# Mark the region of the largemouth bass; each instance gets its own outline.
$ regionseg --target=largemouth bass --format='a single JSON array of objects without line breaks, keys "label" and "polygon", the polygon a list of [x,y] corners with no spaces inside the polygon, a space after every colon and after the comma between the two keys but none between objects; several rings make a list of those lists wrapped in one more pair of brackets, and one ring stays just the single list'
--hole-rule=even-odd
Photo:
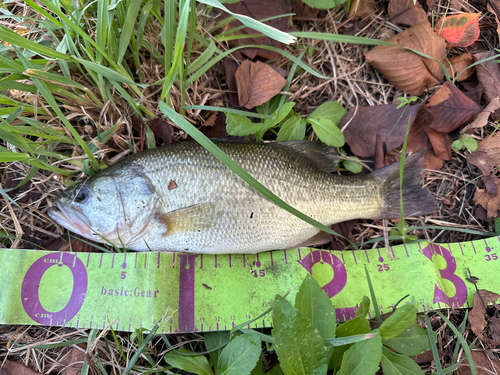
[{"label": "largemouth bass", "polygon": [[[107,242],[136,251],[167,251],[197,253],[255,253],[264,251],[314,245],[321,242],[321,231],[276,205],[253,189],[199,144],[195,142],[184,142],[134,154],[90,178],[84,183],[70,188],[55,200],[55,206],[49,210],[49,215],[62,226],[91,240]],[[399,162],[362,177],[349,177],[331,174],[338,162],[334,149],[319,142],[292,141],[270,143],[215,142],[220,148],[261,183],[287,203],[316,220],[326,225],[357,218],[396,218],[400,216]],[[424,160],[421,153],[408,157],[405,163],[403,189],[404,212],[406,216],[426,214],[435,211],[434,200],[428,191],[419,187]]]}]

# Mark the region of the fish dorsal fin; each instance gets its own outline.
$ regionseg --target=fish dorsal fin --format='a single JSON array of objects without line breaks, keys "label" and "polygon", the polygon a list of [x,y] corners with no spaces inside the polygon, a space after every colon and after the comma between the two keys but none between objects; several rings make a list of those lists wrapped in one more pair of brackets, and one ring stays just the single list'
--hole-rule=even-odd
[{"label": "fish dorsal fin", "polygon": [[216,215],[215,204],[211,203],[201,203],[168,212],[158,217],[159,221],[166,226],[166,230],[163,235],[165,236],[169,236],[176,233],[195,232],[204,229],[212,228],[215,225],[213,220]]},{"label": "fish dorsal fin", "polygon": [[334,171],[338,168],[339,161],[339,157],[334,147],[325,144],[319,141],[289,141],[285,142],[278,142],[283,146],[292,148],[294,150],[299,153],[309,161],[311,165],[312,165],[324,172],[330,173]]}]

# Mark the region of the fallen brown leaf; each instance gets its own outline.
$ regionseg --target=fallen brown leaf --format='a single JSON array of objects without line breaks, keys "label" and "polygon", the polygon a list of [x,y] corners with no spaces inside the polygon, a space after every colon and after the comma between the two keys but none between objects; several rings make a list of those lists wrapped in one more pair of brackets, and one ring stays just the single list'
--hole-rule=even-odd
[{"label": "fallen brown leaf", "polygon": [[483,90],[483,86],[476,81],[476,85],[471,88],[468,89],[464,94],[472,100],[477,104],[480,105]]},{"label": "fallen brown leaf", "polygon": [[432,121],[430,127],[440,132],[451,132],[466,124],[477,114],[481,112],[481,107],[468,97],[448,80],[441,87],[428,102],[427,107],[432,117]]},{"label": "fallen brown leaf", "polygon": [[414,4],[413,0],[390,0],[388,7],[388,13],[391,19],[391,21],[397,24],[401,24],[410,26],[414,26],[420,23],[428,21],[427,14],[419,3]]},{"label": "fallen brown leaf", "polygon": [[270,66],[258,61],[254,63],[246,59],[237,70],[235,74],[238,91],[238,95],[239,105],[249,109],[251,109],[266,102],[279,93],[286,83],[286,80]]},{"label": "fallen brown leaf", "polygon": [[435,156],[443,160],[451,160],[451,140],[448,133],[439,132],[435,130],[431,127],[426,127],[425,130],[433,149]]},{"label": "fallen brown leaf", "polygon": [[150,127],[154,135],[156,140],[161,140],[163,145],[169,145],[171,142],[171,138],[174,133],[173,128],[166,119],[162,118],[155,118],[150,120],[149,120],[148,124]]},{"label": "fallen brown leaf", "polygon": [[374,156],[374,170],[380,169],[381,168],[385,165],[384,160],[385,162],[385,158],[384,143],[381,136],[377,133],[376,136],[376,142]]},{"label": "fallen brown leaf", "polygon": [[488,1],[487,2],[487,9],[492,13],[496,16],[495,17],[497,25],[497,33],[500,37],[500,20],[499,22],[500,16],[500,0],[490,0]]},{"label": "fallen brown leaf", "polygon": [[203,124],[203,126],[214,126],[215,123],[219,112],[214,112],[207,118]]},{"label": "fallen brown leaf", "polygon": [[331,236],[333,237],[330,243],[330,250],[342,250],[346,248],[348,242],[345,238],[353,240],[352,234],[351,233],[355,226],[358,220],[349,220],[343,222],[337,223],[332,225],[332,229],[339,234],[344,237],[344,238],[336,236]]},{"label": "fallen brown leaf", "polygon": [[66,357],[63,363],[67,367],[60,373],[63,375],[80,375],[82,366],[83,366],[83,362],[85,358],[86,344],[81,344],[76,347],[72,347],[70,356]]},{"label": "fallen brown leaf", "polygon": [[437,157],[432,149],[428,149],[424,156],[424,167],[425,169],[423,173],[424,177],[427,172],[427,170],[440,170],[444,164],[443,159]]},{"label": "fallen brown leaf", "polygon": [[[500,373],[500,362],[497,357],[492,351],[490,356],[484,350],[472,350],[471,353],[472,359],[478,375],[491,375]],[[466,358],[462,363],[462,364],[459,368],[459,375],[472,375],[468,362]]]},{"label": "fallen brown leaf", "polygon": [[2,362],[2,370],[4,371],[9,375],[41,375],[41,373],[34,371],[27,367],[22,364],[12,361],[8,360],[6,360]]},{"label": "fallen brown leaf", "polygon": [[[485,183],[487,192],[495,197],[498,192],[497,183],[493,180],[494,172],[492,173],[493,169],[500,165],[500,133],[485,139],[479,143],[477,150],[467,155],[466,156],[467,160],[478,167],[483,175],[482,179]],[[483,205],[483,207],[487,207]]]},{"label": "fallen brown leaf", "polygon": [[497,195],[489,194],[487,190],[476,187],[476,191],[473,198],[476,205],[482,206],[487,212],[486,218],[490,219],[498,216],[497,212],[500,211],[500,195],[498,192],[498,188],[500,185],[500,180],[496,177],[492,177],[493,182],[497,185]]},{"label": "fallen brown leaf", "polygon": [[480,338],[482,338],[482,333],[487,324],[485,316],[486,310],[488,303],[496,302],[500,297],[500,295],[483,289],[477,291],[474,295],[473,300],[473,307],[469,315],[469,320],[471,324],[471,330]]},{"label": "fallen brown leaf", "polygon": [[306,19],[311,20],[317,18],[322,9],[314,8],[313,8],[307,5],[301,0],[290,0],[290,2],[292,6],[292,13],[294,13],[295,14],[294,19],[301,19],[305,20]]},{"label": "fallen brown leaf", "polygon": [[[476,71],[479,83],[483,85],[483,98],[485,99],[486,103],[490,103],[493,99],[500,96],[500,70],[498,64],[491,60],[489,61],[483,62],[476,66]],[[480,61],[486,58],[493,56],[493,52],[489,51],[475,54],[474,57],[476,61]],[[497,110],[496,115],[500,115],[500,114]]]},{"label": "fallen brown leaf", "polygon": [[373,136],[378,133],[386,145],[387,151],[390,151],[400,146],[403,142],[409,119],[413,122],[417,116],[420,105],[414,105],[404,110],[403,108],[397,109],[397,104],[391,105],[367,106],[360,106],[356,108],[351,108],[347,114],[343,118],[339,127],[343,128],[345,124],[349,123],[344,131],[345,140],[350,147],[352,152],[359,157],[370,158],[375,156],[376,137]]},{"label": "fallen brown leaf", "polygon": [[496,96],[486,107],[476,118],[476,119],[463,129],[462,132],[465,132],[471,129],[484,127],[488,124],[488,120],[490,115],[500,108],[500,98]]},{"label": "fallen brown leaf", "polygon": [[374,0],[353,0],[350,7],[349,14],[349,18],[352,18],[357,17],[362,18],[366,17],[370,15],[374,12]]},{"label": "fallen brown leaf", "polygon": [[238,105],[237,85],[236,82],[235,73],[239,66],[235,60],[228,58],[224,58],[223,62],[224,62],[225,73],[226,79],[227,89],[232,92],[227,93],[230,103],[234,105]]},{"label": "fallen brown leaf", "polygon": [[[235,13],[245,15],[257,20],[285,14],[291,13],[292,7],[288,1],[284,0],[246,0],[233,4],[226,4],[227,9]],[[267,45],[283,49],[284,45],[266,36],[261,37],[249,38],[228,41],[229,46],[233,47],[245,45]],[[276,52],[264,49],[252,48],[245,48],[240,51],[252,60],[258,55],[266,59],[272,59],[276,60],[282,57]],[[265,22],[263,23],[283,31],[288,31],[288,17],[280,17]],[[255,30],[246,27],[229,35],[245,35],[256,34]],[[242,25],[239,21],[235,20],[228,24],[228,29],[232,29]],[[226,12],[222,12],[224,15],[229,16]]]},{"label": "fallen brown leaf", "polygon": [[[398,89],[410,95],[418,95],[426,88],[437,84],[442,81],[444,73],[440,65],[434,60],[423,58],[416,54],[403,48],[383,45],[385,46],[377,46],[365,55],[366,60],[374,66],[379,71]],[[446,55],[445,40],[435,33],[428,22],[423,22],[404,31],[387,40],[388,42],[411,48],[416,50],[443,62]]]},{"label": "fallen brown leaf", "polygon": [[491,337],[489,344],[490,344],[490,347],[495,348],[500,345],[500,317],[496,316],[494,316],[489,319],[490,323],[489,328],[489,334]]},{"label": "fallen brown leaf", "polygon": [[475,71],[475,67],[468,67],[475,62],[475,60],[471,53],[465,53],[460,55],[451,57],[445,64],[449,73],[450,77],[454,78],[457,74],[461,73],[457,80],[460,82],[465,80],[471,76]]}]

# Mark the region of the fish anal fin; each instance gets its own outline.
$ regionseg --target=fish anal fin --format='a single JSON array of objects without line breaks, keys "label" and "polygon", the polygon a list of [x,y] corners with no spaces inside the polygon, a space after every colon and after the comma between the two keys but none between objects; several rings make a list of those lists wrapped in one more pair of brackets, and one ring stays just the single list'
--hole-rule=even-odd
[{"label": "fish anal fin", "polygon": [[215,205],[211,203],[201,203],[168,212],[160,215],[156,218],[166,227],[166,231],[163,234],[163,236],[169,236],[177,233],[194,232],[204,229],[212,228],[215,225],[213,220],[216,216],[215,211]]},{"label": "fish anal fin", "polygon": [[293,247],[308,247],[321,245],[327,243],[331,241],[332,237],[329,233],[322,231],[320,231],[320,232],[310,238],[295,246]]}]

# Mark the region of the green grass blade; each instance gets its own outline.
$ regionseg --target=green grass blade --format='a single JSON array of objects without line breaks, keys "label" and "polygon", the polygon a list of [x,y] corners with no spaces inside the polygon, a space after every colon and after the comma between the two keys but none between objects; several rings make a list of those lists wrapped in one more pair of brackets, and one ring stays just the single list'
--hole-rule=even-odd
[{"label": "green grass blade", "polygon": [[[44,81],[37,79],[33,79],[33,82],[37,87],[41,94],[60,119],[68,129],[73,136],[77,142],[87,155],[90,160],[91,164],[95,171],[99,171],[100,169],[97,161],[87,145],[76,130],[67,119],[62,112],[56,102],[54,98],[48,89]],[[17,48],[18,47],[13,46],[19,58],[22,62],[26,69],[32,68],[30,63],[21,53]]]},{"label": "green grass blade", "polygon": [[[457,339],[462,346],[468,361],[470,369],[472,375],[477,375],[477,373],[473,360],[471,352],[466,340],[460,332],[440,311],[436,310],[436,313],[441,317],[454,333],[457,337]],[[426,323],[429,325],[431,322],[427,323],[428,317],[426,312]],[[434,355],[434,350],[433,353]]]},{"label": "green grass blade", "polygon": [[288,33],[286,33],[275,28],[258,21],[250,17],[234,13],[230,11],[217,0],[198,0],[198,2],[220,9],[224,11],[233,16],[243,24],[248,27],[253,29],[269,37],[285,44],[290,44],[296,42],[296,37]]},{"label": "green grass blade", "polygon": [[264,119],[272,118],[272,115],[268,115],[262,114],[246,111],[229,108],[210,106],[192,105],[188,105],[190,106],[184,106],[183,108],[185,109],[200,110],[215,111],[235,114],[247,117],[251,117],[255,118]]},{"label": "green grass blade", "polygon": [[31,41],[8,29],[4,26],[0,24],[0,40],[7,42],[14,46],[15,46],[31,51],[35,52],[41,55],[49,57],[53,59],[71,59],[68,55],[63,54],[52,49]]},{"label": "green grass blade", "polygon": [[[178,27],[175,39],[175,47],[173,61],[169,71],[166,77],[161,95],[161,99],[164,100],[166,96],[169,92],[172,85],[177,74],[182,71],[181,65],[184,64],[182,60],[184,51],[184,47],[187,31],[189,11],[189,0],[184,0],[184,3],[180,12]],[[186,82],[186,87],[190,83]]]},{"label": "green grass blade", "polygon": [[[306,215],[291,206],[282,200],[259,182],[228,156],[208,138],[196,128],[166,104],[160,101],[159,106],[160,110],[169,118],[177,124],[180,128],[186,132],[210,152],[225,165],[229,168],[258,192],[277,205],[282,208],[313,226],[328,233],[344,238],[330,228]],[[357,248],[353,242],[347,239],[354,248]]]},{"label": "green grass blade", "polygon": [[197,80],[213,66],[224,58],[228,56],[232,53],[240,49],[245,48],[260,48],[270,50],[280,54],[299,66],[303,69],[316,77],[324,79],[328,78],[319,73],[297,58],[291,54],[278,48],[268,46],[260,45],[244,45],[226,51],[217,56],[209,61],[201,68],[197,71],[187,80],[187,84],[188,84]]},{"label": "green grass blade", "polygon": [[372,302],[377,320],[378,324],[382,324],[382,319],[378,305],[376,298],[375,292],[371,280],[367,267],[365,265],[365,273],[371,297]]},{"label": "green grass blade", "polygon": [[24,71],[23,74],[31,78],[37,78],[46,81],[54,83],[60,85],[74,87],[84,90],[87,88],[71,79],[64,76],[37,69],[31,69],[31,68]]},{"label": "green grass blade", "polygon": [[131,0],[128,5],[127,13],[125,21],[121,28],[122,31],[120,36],[118,54],[117,59],[117,63],[121,64],[122,60],[129,45],[132,34],[134,30],[138,14],[142,4],[142,1],[136,0]]},{"label": "green grass blade", "polygon": [[211,58],[218,50],[220,54],[220,52],[213,41],[214,40],[212,40],[209,45],[199,57],[191,64],[190,64],[186,70],[187,75],[191,74],[200,68],[211,59]]},{"label": "green grass blade", "polygon": [[439,375],[444,375],[442,367],[440,362],[440,358],[437,347],[435,342],[435,338],[432,330],[432,326],[430,320],[427,313],[424,314],[427,329],[431,347],[434,360],[436,369],[436,373]]},{"label": "green grass blade", "polygon": [[319,40],[325,40],[335,42],[339,42],[355,44],[372,45],[381,45],[392,46],[406,49],[422,57],[430,59],[436,61],[440,65],[443,70],[444,74],[449,81],[450,77],[448,71],[443,63],[437,59],[427,55],[417,50],[407,47],[380,40],[373,39],[364,37],[359,37],[346,35],[315,32],[291,32],[290,34],[297,37],[303,38],[307,38]]}]

